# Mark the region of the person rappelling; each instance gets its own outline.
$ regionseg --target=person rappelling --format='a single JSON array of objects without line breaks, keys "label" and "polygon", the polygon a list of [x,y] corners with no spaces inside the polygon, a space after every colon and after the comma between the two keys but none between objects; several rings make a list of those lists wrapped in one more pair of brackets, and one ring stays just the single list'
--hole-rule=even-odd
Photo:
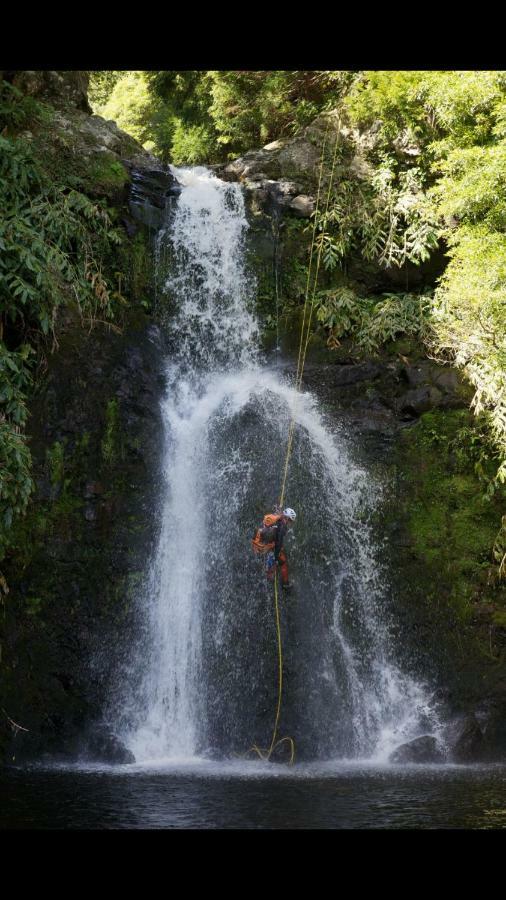
[{"label": "person rappelling", "polygon": [[283,544],[288,528],[296,520],[296,514],[294,510],[288,507],[283,510],[275,506],[275,512],[266,514],[263,519],[262,525],[256,530],[252,542],[252,548],[257,555],[265,555],[265,571],[269,580],[273,581],[278,565],[280,570],[282,589],[289,590],[293,587],[289,580],[288,565],[287,559]]}]

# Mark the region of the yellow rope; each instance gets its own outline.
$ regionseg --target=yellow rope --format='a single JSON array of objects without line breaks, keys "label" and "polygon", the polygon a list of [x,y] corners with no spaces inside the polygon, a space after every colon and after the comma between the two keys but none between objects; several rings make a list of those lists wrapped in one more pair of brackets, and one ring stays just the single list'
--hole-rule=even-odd
[{"label": "yellow rope", "polygon": [[327,124],[322,147],[316,203],[313,223],[313,227],[309,261],[304,299],[303,317],[299,347],[296,382],[298,380],[303,343],[302,338],[304,332],[306,311],[309,292],[309,288],[314,246],[319,206],[323,168],[325,150],[329,126],[328,122]]},{"label": "yellow rope", "polygon": [[[295,397],[290,424],[284,464],[281,491],[278,506],[283,506],[289,462],[292,450],[295,427],[296,409],[301,386],[304,367],[310,335],[310,329],[315,300],[317,284],[323,244],[323,240],[320,241],[308,320],[306,327],[306,309],[308,305],[309,295],[308,287],[310,279],[310,272],[315,238],[317,214],[316,207],[313,233],[304,306],[304,312],[299,349],[299,353],[295,386]],[[326,225],[337,155],[338,139],[340,135],[336,134],[331,172],[327,194],[323,225]],[[320,166],[320,178],[318,190],[318,198],[319,198],[322,168]],[[306,333],[304,341],[304,328]],[[323,149],[326,147],[324,142]]]},{"label": "yellow rope", "polygon": [[[303,312],[297,364],[297,369],[295,382],[296,390],[299,383],[299,376],[301,369],[301,363],[304,343],[303,339],[304,333],[309,294],[309,289],[318,215],[325,150],[329,125],[327,122],[322,149],[322,153],[320,163],[317,197],[313,224],[313,228],[307,277],[304,301]],[[289,428],[287,447],[284,465],[281,490],[278,505],[282,507],[283,503],[290,456],[295,426],[295,415],[296,403],[295,401]]]},{"label": "yellow rope", "polygon": [[[306,339],[299,379],[299,390],[301,385],[303,371],[310,334],[310,329],[315,300],[318,276],[319,269],[323,244],[323,235],[319,246],[316,271],[309,317],[306,334]],[[323,224],[325,229],[326,225],[332,187],[333,183],[335,167],[337,157],[338,137],[337,133],[335,142],[332,166],[327,195],[326,205]]]},{"label": "yellow rope", "polygon": [[276,741],[277,734],[281,709],[283,674],[283,662],[281,636],[279,608],[278,587],[278,581],[277,572],[275,572],[274,579],[274,585],[275,607],[278,653],[278,698],[275,721],[270,747],[266,750],[261,749],[255,743],[245,755],[253,751],[264,761],[268,761],[276,747],[286,742],[290,744],[291,750],[289,765],[293,764],[295,756],[295,745],[292,737],[284,737]]},{"label": "yellow rope", "polygon": [[[283,504],[289,463],[292,449],[295,428],[296,408],[301,385],[310,334],[310,329],[315,299],[322,249],[324,240],[320,241],[308,320],[306,326],[306,314],[308,306],[310,281],[316,231],[324,159],[324,155],[329,124],[327,124],[322,150],[316,203],[305,296],[295,384],[295,397],[289,429],[287,445],[283,470],[281,491],[278,505],[282,508]],[[286,737],[276,740],[281,710],[283,678],[283,662],[279,606],[277,570],[274,579],[274,591],[278,657],[278,697],[275,721],[269,749],[263,749],[254,743],[244,756],[252,752],[256,753],[262,760],[268,761],[276,748],[286,742],[290,745],[291,751],[289,765],[293,764],[295,757],[295,743],[291,737]],[[336,133],[332,166],[327,195],[323,224],[325,229],[326,224],[337,155],[338,135]]]}]

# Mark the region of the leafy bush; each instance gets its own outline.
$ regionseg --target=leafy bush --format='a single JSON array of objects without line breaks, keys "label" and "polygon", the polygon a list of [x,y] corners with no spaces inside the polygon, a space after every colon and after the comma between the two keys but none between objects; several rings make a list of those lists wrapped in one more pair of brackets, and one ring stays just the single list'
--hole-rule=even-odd
[{"label": "leafy bush", "polygon": [[95,107],[97,113],[107,119],[113,119],[121,129],[130,134],[149,150],[155,152],[164,160],[168,158],[173,136],[174,124],[170,108],[159,98],[150,91],[148,82],[143,72],[128,71],[124,73],[114,84],[106,103],[100,104]]},{"label": "leafy bush", "polygon": [[83,316],[89,320],[112,317],[120,294],[109,290],[102,271],[102,255],[121,242],[121,236],[112,228],[109,215],[101,205],[92,203],[84,194],[49,182],[40,170],[29,146],[21,140],[0,138],[0,198],[3,214],[0,224],[0,310],[4,324],[9,323],[19,327],[40,329],[45,336],[52,330],[58,306],[71,300],[77,302]]},{"label": "leafy bush", "polygon": [[26,394],[30,381],[28,362],[31,349],[28,345],[23,345],[18,352],[9,352],[0,340],[0,517],[0,559],[7,543],[7,532],[11,525],[14,517],[24,513],[33,487],[33,482],[30,476],[31,457],[22,432],[27,419]]},{"label": "leafy bush", "polygon": [[[112,288],[108,273],[122,239],[112,226],[110,218],[105,208],[62,182],[55,182],[46,175],[30,144],[18,136],[0,136],[0,205],[2,212],[0,224],[0,456],[2,464],[0,488],[0,555],[8,544],[7,532],[15,516],[24,513],[33,484],[30,475],[30,454],[23,431],[27,419],[26,397],[31,381],[30,367],[33,351],[37,349],[39,358],[48,344],[55,341],[55,325],[59,308],[66,305],[76,306],[85,324],[90,327],[98,320],[111,322],[125,303],[120,291]],[[44,115],[39,106],[3,82],[0,93],[2,115],[5,122],[4,135],[28,124],[34,115]]]},{"label": "leafy bush", "polygon": [[452,242],[449,265],[435,293],[433,314],[434,324],[433,342],[436,350],[450,358],[462,369],[477,391],[472,402],[475,412],[486,414],[497,445],[501,452],[502,460],[498,473],[501,480],[506,481],[506,235],[498,232],[489,232],[486,226],[466,226],[459,229]]},{"label": "leafy bush", "polygon": [[[370,154],[379,176],[385,154],[397,153],[399,128],[409,131],[418,142],[417,165],[429,187],[423,185],[412,213],[398,217],[391,201],[391,189],[383,193],[394,229],[394,238],[387,253],[388,241],[382,244],[380,257],[389,263],[401,260],[404,252],[395,236],[406,235],[407,258],[420,259],[433,245],[434,231],[448,243],[450,262],[435,292],[431,314],[430,349],[455,363],[476,388],[472,407],[486,418],[499,456],[497,478],[506,482],[506,88],[506,71],[451,72],[363,72],[354,82],[344,104],[353,122],[361,127],[379,123],[379,138]],[[405,173],[416,172],[409,157],[401,163]]]},{"label": "leafy bush", "polygon": [[172,161],[176,166],[185,164],[192,165],[209,163],[214,158],[215,134],[205,125],[185,125],[182,121],[178,121],[174,129],[171,150]]},{"label": "leafy bush", "polygon": [[118,81],[124,77],[125,72],[116,70],[103,70],[101,71],[93,71],[89,72],[88,100],[93,110],[96,114],[101,114],[100,109],[105,106]]},{"label": "leafy bush", "polygon": [[372,354],[378,351],[382,345],[402,334],[424,339],[429,331],[430,325],[431,298],[427,295],[386,293],[377,298],[361,298],[351,288],[344,286],[337,289],[321,291],[315,296],[316,317],[329,331],[329,342],[331,346],[338,346],[340,337],[353,337],[355,346],[362,353]]},{"label": "leafy bush", "polygon": [[104,72],[92,73],[90,98],[96,113],[116,120],[119,126],[139,140],[148,149],[173,162],[212,163],[221,162],[277,137],[294,134],[307,125],[323,110],[332,107],[354,77],[353,73],[325,71],[188,71]]},{"label": "leafy bush", "polygon": [[385,160],[383,165],[372,171],[369,180],[350,178],[338,180],[331,193],[327,210],[326,203],[316,216],[317,237],[316,246],[321,249],[321,258],[325,268],[331,270],[342,264],[351,251],[358,249],[365,260],[376,260],[385,267],[404,265],[408,260],[416,264],[429,258],[431,251],[437,247],[439,231],[434,214],[427,202],[422,190],[422,175],[418,168],[413,168],[396,176],[393,160]]}]

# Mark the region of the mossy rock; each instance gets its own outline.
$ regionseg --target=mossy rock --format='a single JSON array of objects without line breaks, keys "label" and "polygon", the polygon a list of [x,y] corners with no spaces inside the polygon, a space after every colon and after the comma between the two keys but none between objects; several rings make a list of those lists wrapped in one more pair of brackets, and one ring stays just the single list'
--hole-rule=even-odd
[{"label": "mossy rock", "polygon": [[[407,622],[405,658],[424,677],[429,673],[448,688],[456,705],[463,707],[488,695],[505,670],[506,662],[502,646],[494,636],[506,621],[506,584],[499,579],[492,549],[501,521],[506,496],[502,489],[490,500],[485,499],[486,484],[475,471],[478,424],[469,409],[434,410],[423,415],[416,424],[402,430],[395,455],[396,486],[391,499],[382,509],[382,527],[394,534],[395,558],[392,562],[392,586],[397,614]],[[423,643],[416,637],[420,632],[427,635]]]}]

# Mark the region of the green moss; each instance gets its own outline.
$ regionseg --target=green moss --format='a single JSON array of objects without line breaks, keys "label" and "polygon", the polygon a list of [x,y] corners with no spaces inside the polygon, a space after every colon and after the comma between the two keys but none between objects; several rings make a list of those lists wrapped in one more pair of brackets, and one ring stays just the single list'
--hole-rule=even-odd
[{"label": "green moss", "polygon": [[53,487],[55,487],[62,484],[64,479],[64,443],[56,441],[52,446],[46,450],[46,459],[49,470],[51,483]]},{"label": "green moss", "polygon": [[423,356],[422,350],[420,342],[409,338],[400,339],[388,342],[385,346],[386,352],[390,355],[402,355],[411,360],[417,359]]},{"label": "green moss", "polygon": [[129,175],[123,164],[118,160],[113,158],[108,154],[103,153],[95,159],[87,174],[90,181],[105,188],[121,189],[129,180]]},{"label": "green moss", "polygon": [[114,398],[107,402],[105,421],[105,432],[101,442],[101,451],[102,457],[106,465],[111,465],[118,455],[119,443],[118,430],[119,408],[117,399]]},{"label": "green moss", "polygon": [[84,451],[88,449],[90,442],[90,434],[88,431],[84,431],[81,436],[77,444],[77,448]]},{"label": "green moss", "polygon": [[506,610],[500,610],[502,611],[497,611],[493,614],[492,619],[494,625],[499,628],[506,630]]},{"label": "green moss", "polygon": [[29,596],[25,598],[25,610],[27,614],[33,616],[37,615],[40,611],[43,601],[40,597]]},{"label": "green moss", "polygon": [[[494,576],[493,544],[501,519],[501,509],[505,499],[503,491],[492,500],[487,499],[484,484],[476,473],[474,456],[476,448],[471,439],[473,434],[473,416],[468,410],[441,411],[435,410],[422,416],[417,425],[405,432],[402,440],[403,466],[407,479],[411,484],[406,507],[414,557],[424,570],[427,580],[438,586],[433,596],[446,597],[461,623],[469,620],[473,612],[473,604],[486,601],[494,604],[506,602],[505,593]],[[462,442],[463,427],[470,436],[466,450]]]}]

